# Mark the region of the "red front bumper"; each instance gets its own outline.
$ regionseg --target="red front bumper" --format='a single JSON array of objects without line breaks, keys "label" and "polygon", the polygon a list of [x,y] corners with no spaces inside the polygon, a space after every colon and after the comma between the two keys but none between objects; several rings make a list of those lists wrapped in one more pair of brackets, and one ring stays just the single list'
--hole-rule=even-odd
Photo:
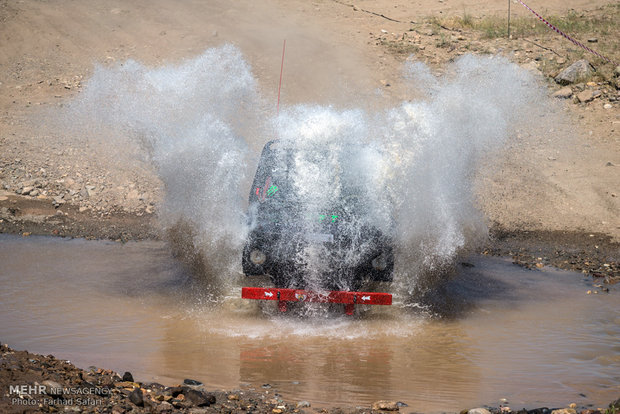
[{"label": "red front bumper", "polygon": [[330,291],[322,293],[304,290],[273,288],[242,287],[242,298],[258,300],[271,300],[278,301],[278,306],[281,312],[286,311],[286,302],[307,302],[330,303],[341,303],[345,305],[345,311],[347,315],[353,315],[355,304],[374,305],[392,305],[392,295],[387,293],[373,292]]}]

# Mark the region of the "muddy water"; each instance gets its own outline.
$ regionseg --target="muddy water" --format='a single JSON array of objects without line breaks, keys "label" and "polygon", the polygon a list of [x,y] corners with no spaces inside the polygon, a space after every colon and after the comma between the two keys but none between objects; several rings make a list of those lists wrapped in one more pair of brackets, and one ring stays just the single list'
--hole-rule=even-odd
[{"label": "muddy water", "polygon": [[211,388],[258,388],[269,383],[292,401],[307,400],[314,405],[366,405],[381,398],[407,402],[406,411],[454,411],[481,404],[499,404],[500,398],[507,398],[512,408],[576,404],[601,406],[620,395],[620,293],[617,288],[609,294],[587,295],[593,284],[579,274],[550,271],[525,271],[501,259],[478,257],[470,259],[476,267],[463,268],[457,278],[439,290],[433,300],[446,317],[440,318],[395,306],[372,310],[352,318],[339,315],[302,319],[273,312],[235,298],[239,293],[238,287],[230,290],[230,297],[215,309],[206,302],[202,293],[169,255],[165,245],[155,242],[121,244],[33,237],[25,238],[0,235],[0,339],[13,347],[67,359],[84,368],[93,365],[134,373],[138,380],[171,383],[187,378],[199,379]]}]

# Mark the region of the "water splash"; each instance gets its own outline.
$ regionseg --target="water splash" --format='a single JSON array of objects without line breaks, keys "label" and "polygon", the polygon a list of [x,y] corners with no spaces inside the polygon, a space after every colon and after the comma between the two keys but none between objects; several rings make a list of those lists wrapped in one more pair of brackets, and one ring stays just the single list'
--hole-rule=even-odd
[{"label": "water splash", "polygon": [[[239,50],[226,45],[179,64],[152,69],[133,61],[109,68],[98,67],[78,98],[68,106],[73,129],[94,139],[106,139],[122,153],[125,148],[140,148],[131,155],[145,156],[155,164],[166,193],[159,214],[175,245],[192,257],[217,298],[217,289],[239,273],[241,252],[247,232],[245,195],[258,157],[250,149],[274,136],[295,152],[292,183],[303,200],[302,218],[327,207],[345,195],[345,188],[356,187],[356,197],[363,199],[365,213],[349,224],[348,232],[363,243],[363,229],[372,224],[397,240],[396,285],[409,294],[425,284],[424,275],[442,273],[453,264],[458,254],[486,236],[485,218],[476,205],[476,178],[489,156],[500,150],[518,124],[534,111],[539,111],[543,92],[532,75],[503,58],[465,55],[448,67],[445,75],[436,78],[427,67],[417,62],[406,67],[408,81],[425,92],[425,99],[405,102],[387,111],[372,114],[352,104],[350,109],[305,105],[284,107],[278,116],[268,116],[257,90],[257,82]],[[303,249],[299,260],[308,265],[310,284],[317,284],[324,269],[319,266],[322,250]],[[344,261],[356,261],[356,249],[343,255]]]},{"label": "water splash", "polygon": [[256,81],[240,51],[231,45],[205,51],[202,55],[175,65],[152,69],[134,61],[129,61],[113,67],[96,67],[82,94],[69,105],[65,117],[76,135],[86,132],[89,139],[105,141],[109,146],[102,153],[131,162],[124,152],[132,148],[131,157],[145,157],[154,164],[163,186],[164,198],[160,208],[160,219],[176,253],[184,258],[213,290],[223,286],[239,268],[237,252],[245,236],[245,216],[242,186],[247,170],[248,142],[244,139],[250,130],[256,131],[261,106],[256,90]]}]

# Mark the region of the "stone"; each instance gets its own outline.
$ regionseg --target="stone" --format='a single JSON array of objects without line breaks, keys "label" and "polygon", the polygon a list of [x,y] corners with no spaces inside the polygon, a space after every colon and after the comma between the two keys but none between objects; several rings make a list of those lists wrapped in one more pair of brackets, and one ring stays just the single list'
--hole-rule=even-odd
[{"label": "stone", "polygon": [[476,408],[468,410],[467,414],[491,414],[490,411],[484,408]]},{"label": "stone", "polygon": [[125,382],[134,382],[134,380],[132,374],[129,372],[125,372],[122,377],[122,381]]},{"label": "stone", "polygon": [[399,409],[398,403],[394,401],[380,400],[381,401],[377,401],[372,404],[372,408],[373,410],[394,411],[398,411]]},{"label": "stone", "polygon": [[586,40],[590,43],[597,43],[598,41],[598,39],[596,38],[590,38]]},{"label": "stone", "polygon": [[615,76],[620,77],[620,65],[618,65],[617,67],[616,65],[614,72]]},{"label": "stone", "polygon": [[554,93],[552,97],[562,99],[567,99],[571,97],[573,93],[571,88],[567,86],[567,87],[562,88]]},{"label": "stone", "polygon": [[183,393],[183,388],[181,387],[169,387],[164,390],[164,394],[165,396],[169,396],[174,398]]},{"label": "stone", "polygon": [[184,379],[184,385],[193,386],[199,386],[203,385],[203,383],[199,381],[191,379]]},{"label": "stone", "polygon": [[129,395],[129,400],[134,404],[139,407],[143,407],[144,406],[144,402],[142,390],[139,388],[135,388]]},{"label": "stone", "polygon": [[201,391],[191,389],[183,392],[185,396],[187,401],[196,406],[201,407],[207,407],[215,403],[215,396],[211,394],[207,394]]},{"label": "stone", "polygon": [[572,408],[564,408],[562,409],[558,409],[551,411],[551,414],[577,414],[576,410]]},{"label": "stone", "polygon": [[29,195],[34,189],[34,187],[32,186],[27,186],[22,188],[21,193],[23,195]]},{"label": "stone", "polygon": [[550,409],[546,407],[540,407],[542,408],[537,408],[530,410],[527,411],[528,414],[548,414],[550,413]]},{"label": "stone", "polygon": [[47,380],[42,382],[42,385],[46,387],[46,392],[48,395],[56,397],[62,395],[63,392],[62,387],[59,383],[51,380]]},{"label": "stone", "polygon": [[595,97],[594,91],[588,89],[581,92],[576,96],[579,102],[584,103],[591,102]]},{"label": "stone", "polygon": [[562,85],[566,85],[574,83],[591,75],[594,71],[594,67],[587,60],[583,59],[574,63],[565,69],[560,72],[554,79],[557,83]]},{"label": "stone", "polygon": [[307,401],[301,401],[297,403],[296,406],[297,409],[302,408],[306,408],[311,407],[311,404]]},{"label": "stone", "polygon": [[155,412],[158,413],[163,413],[172,412],[174,409],[173,405],[168,402],[164,401],[156,407]]},{"label": "stone", "polygon": [[131,200],[138,199],[140,195],[138,191],[136,189],[132,189],[127,195],[127,199]]},{"label": "stone", "polygon": [[608,103],[607,103],[603,105],[603,108],[606,109],[610,109],[614,106],[612,104]]},{"label": "stone", "polygon": [[537,63],[535,61],[531,61],[520,66],[536,76],[538,76],[542,75],[542,73],[539,68]]}]

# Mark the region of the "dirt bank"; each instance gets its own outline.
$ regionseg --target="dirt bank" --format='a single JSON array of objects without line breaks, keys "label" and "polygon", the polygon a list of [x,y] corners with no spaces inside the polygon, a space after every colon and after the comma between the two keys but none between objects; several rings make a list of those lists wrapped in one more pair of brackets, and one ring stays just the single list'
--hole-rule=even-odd
[{"label": "dirt bank", "polygon": [[[66,411],[89,413],[171,413],[175,412],[202,413],[267,413],[271,414],[319,412],[325,414],[353,414],[406,411],[407,404],[396,401],[378,401],[367,407],[353,407],[355,402],[351,402],[351,407],[337,408],[315,408],[305,401],[294,402],[285,400],[271,385],[265,384],[259,389],[250,388],[231,390],[207,390],[199,380],[187,379],[181,384],[167,385],[156,383],[142,383],[128,372],[121,374],[94,366],[84,370],[77,368],[68,361],[60,360],[51,355],[45,356],[11,349],[6,345],[0,345],[0,389],[2,393],[0,400],[0,410],[4,413],[29,413]],[[514,410],[506,406],[478,408],[470,414],[522,413],[526,414],[613,414],[613,407],[620,408],[620,399],[602,408],[571,407],[555,409],[544,407],[531,410]],[[470,409],[466,407],[462,413],[467,413]]]},{"label": "dirt bank", "polygon": [[[512,40],[505,37],[504,7],[491,2],[460,5],[442,1],[349,3],[338,1],[306,1],[224,2],[137,2],[18,2],[0,1],[0,148],[0,190],[72,206],[90,213],[84,217],[104,217],[117,212],[148,215],[154,212],[162,196],[161,183],[152,167],[143,157],[119,159],[105,150],[108,143],[45,128],[58,109],[79,93],[97,65],[116,65],[130,58],[154,66],[179,62],[225,42],[238,45],[252,66],[262,95],[276,98],[282,40],[288,41],[283,101],[287,104],[318,103],[349,107],[371,96],[378,106],[392,106],[414,96],[402,75],[402,63],[408,58],[429,64],[439,74],[449,62],[463,54],[501,54],[539,75],[550,96],[563,88],[552,77],[576,60],[587,57],[597,71],[583,81],[568,86],[558,101],[562,125],[541,124],[540,135],[512,138],[506,152],[496,160],[495,174],[486,174],[480,188],[481,206],[491,221],[509,230],[577,231],[605,233],[620,239],[620,113],[618,74],[614,74],[615,66],[579,48],[546,27],[519,4],[512,7]],[[573,1],[530,5],[564,29],[615,61],[619,61],[619,7],[605,1],[589,2]],[[258,149],[267,137],[250,137],[252,148]]]}]

